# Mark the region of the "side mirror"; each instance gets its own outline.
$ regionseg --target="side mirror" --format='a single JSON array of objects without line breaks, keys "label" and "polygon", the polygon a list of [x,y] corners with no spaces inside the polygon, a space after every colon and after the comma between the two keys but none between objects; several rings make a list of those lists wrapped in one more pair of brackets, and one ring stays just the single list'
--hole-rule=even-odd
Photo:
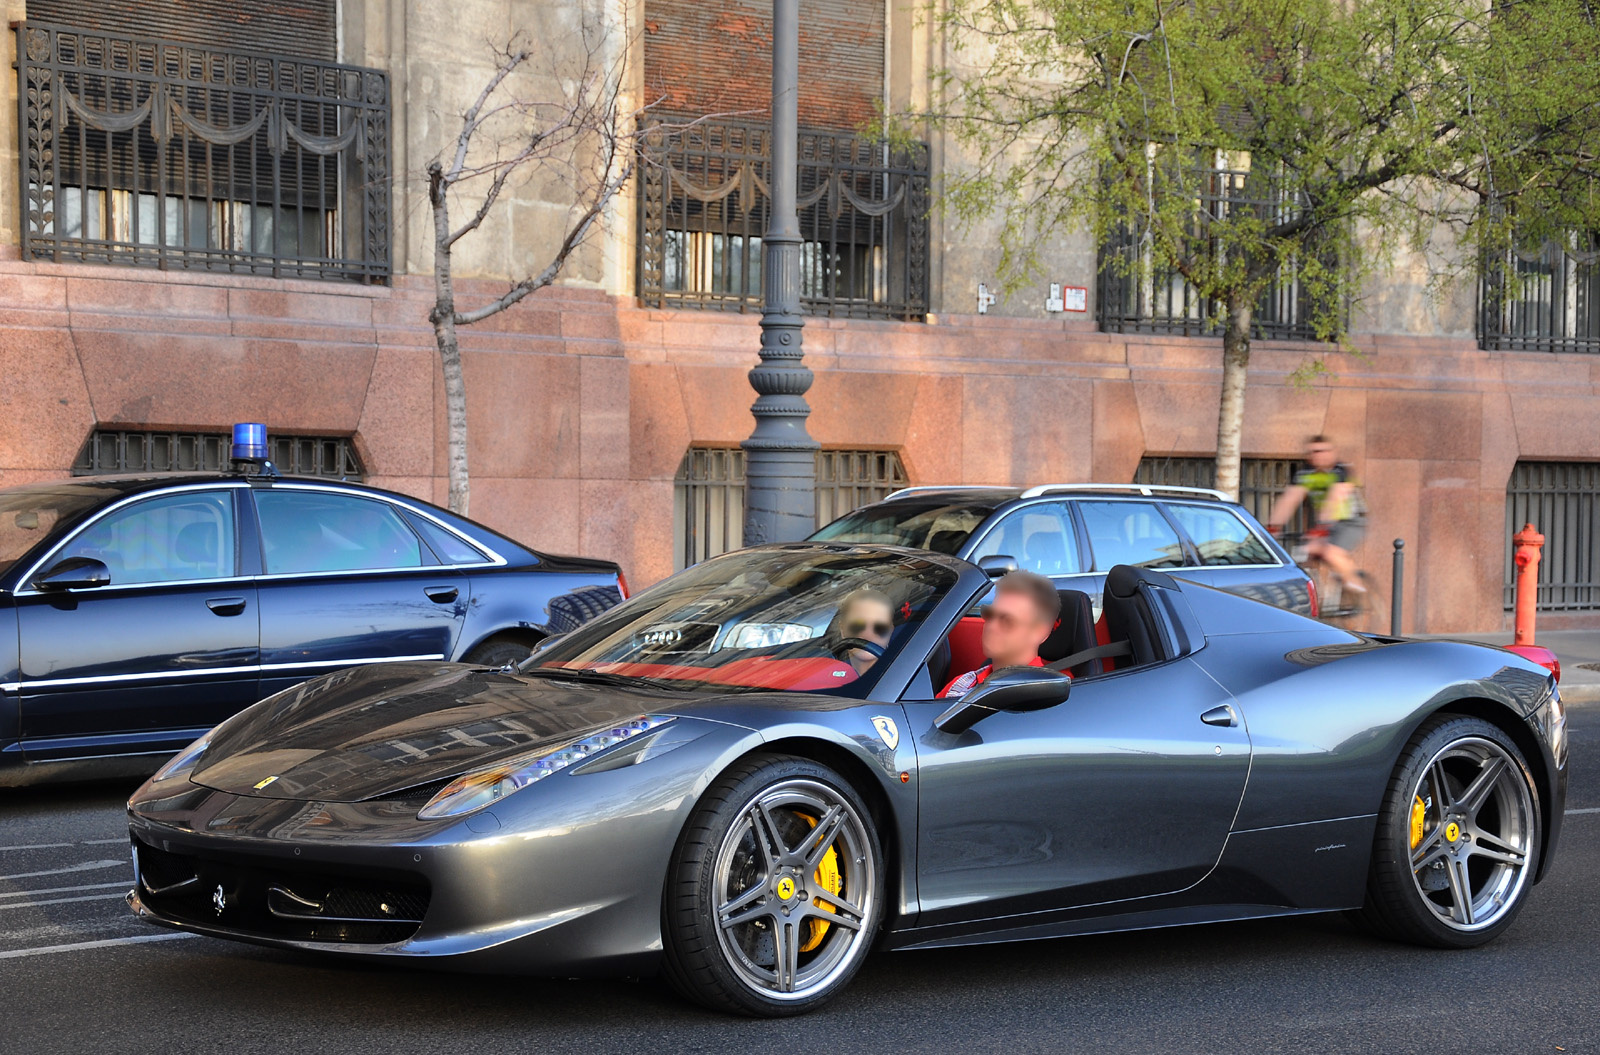
[{"label": "side mirror", "polygon": [[57,563],[34,582],[34,587],[42,591],[53,591],[96,588],[111,584],[110,570],[105,563],[97,559],[85,557],[70,557]]},{"label": "side mirror", "polygon": [[980,557],[977,563],[978,567],[991,578],[998,578],[1013,571],[1018,570],[1018,564],[1014,556],[997,554]]},{"label": "side mirror", "polygon": [[980,686],[957,700],[934,721],[935,727],[944,732],[955,734],[966,731],[981,719],[1001,711],[1017,713],[1041,710],[1064,703],[1070,694],[1071,679],[1064,674],[1040,667],[1018,666],[995,670]]}]

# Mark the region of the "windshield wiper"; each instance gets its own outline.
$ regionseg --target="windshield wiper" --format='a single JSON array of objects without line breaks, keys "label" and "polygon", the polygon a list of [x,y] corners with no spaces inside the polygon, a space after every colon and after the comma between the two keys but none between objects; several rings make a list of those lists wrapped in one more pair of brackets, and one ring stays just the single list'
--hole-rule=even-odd
[{"label": "windshield wiper", "polygon": [[627,675],[585,668],[545,667],[536,667],[520,672],[523,676],[544,677],[577,681],[629,688],[651,687],[683,692],[694,691],[690,683],[677,679]]}]

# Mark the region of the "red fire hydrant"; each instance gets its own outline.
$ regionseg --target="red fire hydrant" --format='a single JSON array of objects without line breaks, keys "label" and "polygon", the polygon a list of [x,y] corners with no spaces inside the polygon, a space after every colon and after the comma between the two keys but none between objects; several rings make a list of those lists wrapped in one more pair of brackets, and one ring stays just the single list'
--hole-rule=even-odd
[{"label": "red fire hydrant", "polygon": [[1534,645],[1537,592],[1537,570],[1545,537],[1530,523],[1513,536],[1514,560],[1517,570],[1514,625],[1514,645]]}]

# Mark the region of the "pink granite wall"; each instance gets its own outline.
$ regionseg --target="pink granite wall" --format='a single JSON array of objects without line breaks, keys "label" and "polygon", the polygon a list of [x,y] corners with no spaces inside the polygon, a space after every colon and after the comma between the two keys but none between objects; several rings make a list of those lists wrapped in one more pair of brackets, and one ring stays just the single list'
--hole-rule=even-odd
[{"label": "pink granite wall", "polygon": [[[353,435],[373,483],[438,501],[444,499],[444,415],[425,279],[401,278],[394,288],[363,289],[319,283],[18,262],[0,263],[0,486],[63,475],[94,425],[187,429],[264,419],[272,431]],[[751,430],[747,380],[758,335],[754,316],[647,310],[597,292],[558,288],[464,336],[472,440],[473,516],[541,548],[615,556],[638,587],[671,572],[672,477],[688,444],[734,444]],[[1088,323],[958,316],[918,324],[813,321],[806,330],[807,361],[817,373],[810,432],[826,446],[898,449],[913,482],[1126,481],[1144,454],[1203,455],[1214,445],[1218,351],[1215,341],[1102,335]],[[1466,340],[1359,337],[1364,356],[1335,355],[1334,378],[1305,390],[1287,383],[1307,351],[1293,344],[1257,344],[1244,449],[1255,456],[1292,456],[1310,431],[1334,435],[1366,484],[1373,515],[1365,561],[1386,574],[1390,538],[1408,539],[1408,629],[1447,632],[1499,628],[1504,488],[1515,460],[1600,458],[1596,357],[1479,352]],[[1600,626],[1597,615],[1564,620]]]}]

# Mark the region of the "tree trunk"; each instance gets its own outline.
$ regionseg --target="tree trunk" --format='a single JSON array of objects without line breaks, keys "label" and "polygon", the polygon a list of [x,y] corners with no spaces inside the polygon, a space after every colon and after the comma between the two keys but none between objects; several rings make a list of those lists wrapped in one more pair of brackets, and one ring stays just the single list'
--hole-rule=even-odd
[{"label": "tree trunk", "polygon": [[1216,488],[1237,500],[1239,496],[1242,432],[1244,421],[1247,371],[1250,353],[1250,330],[1254,304],[1245,296],[1235,292],[1226,299],[1227,321],[1223,339],[1223,367],[1219,414],[1215,476]]},{"label": "tree trunk", "polygon": [[444,381],[448,434],[447,448],[448,508],[459,515],[468,516],[470,500],[470,483],[468,469],[468,435],[466,394],[456,324],[456,315],[451,268],[451,250],[447,195],[448,187],[436,163],[430,171],[430,200],[434,215],[436,304],[430,315],[440,356]]}]

